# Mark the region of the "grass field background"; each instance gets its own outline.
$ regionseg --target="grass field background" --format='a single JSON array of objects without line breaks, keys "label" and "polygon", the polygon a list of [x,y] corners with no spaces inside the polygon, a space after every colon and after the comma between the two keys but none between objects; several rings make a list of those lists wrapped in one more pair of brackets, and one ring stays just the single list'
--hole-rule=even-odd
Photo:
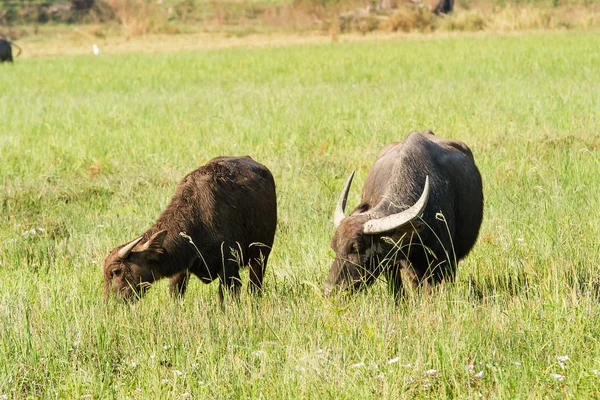
[{"label": "grass field background", "polygon": [[[464,37],[205,50],[159,54],[73,55],[24,59],[0,69],[0,395],[9,398],[350,398],[600,398],[600,217],[600,54],[597,32],[556,32],[505,37]],[[335,201],[350,170],[358,170],[348,204],[358,204],[361,186],[381,146],[404,138],[412,129],[466,141],[473,151],[484,181],[485,217],[478,242],[469,257],[460,264],[456,283],[437,288],[430,296],[416,294],[397,307],[382,283],[349,299],[325,300],[319,295],[334,254],[329,250]],[[280,219],[266,278],[266,294],[256,303],[245,293],[239,306],[219,307],[216,284],[204,285],[194,279],[183,303],[169,299],[166,282],[158,282],[142,301],[132,306],[102,302],[101,264],[110,249],[139,235],[157,218],[183,175],[217,155],[247,155],[267,165],[276,178]]]}]

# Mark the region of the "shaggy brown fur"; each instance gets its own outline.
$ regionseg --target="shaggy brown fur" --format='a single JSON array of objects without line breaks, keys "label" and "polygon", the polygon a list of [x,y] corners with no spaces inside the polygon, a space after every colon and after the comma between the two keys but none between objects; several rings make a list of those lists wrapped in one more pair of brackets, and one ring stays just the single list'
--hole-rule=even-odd
[{"label": "shaggy brown fur", "polygon": [[[105,297],[112,292],[126,299],[142,295],[147,287],[156,280],[165,277],[170,278],[170,290],[173,295],[184,296],[190,272],[208,284],[218,277],[220,281],[220,298],[223,299],[223,286],[237,295],[241,286],[239,268],[248,264],[250,278],[249,289],[253,292],[261,291],[265,269],[274,239],[277,217],[276,195],[273,177],[267,168],[247,157],[217,157],[186,176],[177,188],[174,196],[155,224],[142,235],[141,239],[124,260],[119,255],[119,250],[126,245],[121,245],[112,250],[104,264]],[[189,235],[198,250],[193,246],[182,234]]]}]

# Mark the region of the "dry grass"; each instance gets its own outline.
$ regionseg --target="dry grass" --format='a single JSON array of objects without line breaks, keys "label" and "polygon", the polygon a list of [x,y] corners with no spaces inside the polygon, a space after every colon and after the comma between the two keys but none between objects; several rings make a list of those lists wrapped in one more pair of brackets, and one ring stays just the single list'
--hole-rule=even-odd
[{"label": "dry grass", "polygon": [[456,31],[460,32],[489,31],[500,32],[557,29],[590,29],[600,26],[600,9],[596,6],[579,6],[543,7],[528,5],[497,7],[474,7],[471,3],[463,7],[457,6],[455,12],[448,15],[437,16],[432,13],[430,5],[407,3],[402,3],[398,8],[383,12],[374,8],[359,7],[351,11],[330,16],[324,26],[329,32],[337,32],[341,33],[354,32],[366,33],[375,31],[392,32],[415,32],[428,33],[438,31],[449,32]]},{"label": "dry grass", "polygon": [[439,29],[443,31],[479,31],[484,30],[487,26],[486,18],[482,13],[475,11],[465,11],[442,19],[439,25]]},{"label": "dry grass", "polygon": [[427,7],[420,7],[411,9],[407,7],[403,7],[392,13],[389,18],[382,22],[380,28],[385,31],[389,31],[394,32],[398,31],[407,32],[415,31],[424,32],[431,32],[436,29],[436,18]]},{"label": "dry grass", "polygon": [[[382,8],[383,1],[367,6],[356,0],[341,1],[315,0],[295,0],[291,4],[260,2],[242,3],[236,0],[195,2],[191,0],[175,3],[171,2],[140,0],[106,0],[86,18],[92,26],[80,27],[71,30],[70,36],[78,37],[85,47],[89,47],[88,36],[95,40],[121,35],[127,39],[154,34],[213,33],[239,37],[257,34],[305,33],[318,31],[322,34],[328,34],[332,41],[338,41],[338,35],[350,33],[371,34],[375,32],[400,33],[463,32],[487,31],[502,32],[559,29],[592,29],[600,26],[600,6],[596,4],[569,4],[552,7],[535,4],[498,6],[495,2],[483,1],[476,2],[465,0],[457,1],[455,12],[445,16],[437,16],[430,11],[434,2],[388,1],[387,8]],[[28,30],[17,27],[4,28],[0,27],[0,33],[12,38],[19,38],[27,35]]]},{"label": "dry grass", "polygon": [[[102,54],[149,53],[175,52],[199,49],[214,49],[244,47],[277,47],[328,43],[379,42],[401,38],[405,40],[439,39],[447,37],[520,36],[526,33],[531,36],[531,31],[523,30],[514,30],[492,29],[488,26],[483,30],[459,28],[457,21],[461,21],[460,16],[444,19],[444,24],[456,24],[452,29],[447,29],[445,25],[441,25],[435,31],[426,33],[415,31],[406,32],[402,30],[382,29],[381,25],[374,31],[366,35],[359,31],[341,32],[338,23],[330,24],[326,33],[320,30],[297,32],[250,33],[245,35],[235,35],[225,32],[198,32],[173,35],[164,33],[153,33],[137,36],[126,36],[121,34],[121,27],[115,24],[95,24],[71,29],[56,27],[42,27],[37,34],[27,31],[19,42],[24,51],[20,58],[55,56],[85,54],[92,54],[92,46],[95,42],[100,47]],[[538,30],[536,35],[544,35],[545,30]]]},{"label": "dry grass", "polygon": [[332,24],[330,31],[325,34],[319,31],[296,33],[281,33],[265,34],[257,33],[240,36],[214,32],[185,33],[176,35],[153,33],[141,36],[127,37],[120,35],[118,27],[113,27],[105,30],[102,26],[94,25],[73,30],[69,33],[61,30],[42,30],[39,35],[29,35],[19,43],[26,49],[20,57],[24,59],[28,58],[69,55],[92,54],[92,44],[95,43],[100,47],[102,54],[147,53],[169,53],[202,49],[217,49],[245,47],[253,48],[262,47],[279,47],[329,43],[333,41],[342,43],[369,42],[377,42],[393,40],[400,38],[407,40],[437,39],[447,37],[496,36],[521,36],[523,32],[457,31],[438,31],[425,34],[417,32],[393,32],[375,31],[367,35],[357,32],[340,33],[337,24]]},{"label": "dry grass", "polygon": [[134,36],[145,35],[149,33],[177,33],[177,28],[168,23],[169,13],[164,10],[158,3],[144,0],[105,0],[107,4],[114,13],[116,21],[122,26],[125,34],[129,36]]}]

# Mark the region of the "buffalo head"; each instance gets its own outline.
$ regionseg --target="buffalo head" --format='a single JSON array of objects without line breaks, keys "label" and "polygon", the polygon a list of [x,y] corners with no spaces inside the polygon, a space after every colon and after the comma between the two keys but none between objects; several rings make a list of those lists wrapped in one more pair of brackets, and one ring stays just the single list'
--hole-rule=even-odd
[{"label": "buffalo head", "polygon": [[393,244],[382,238],[389,237],[395,242],[399,241],[405,234],[414,231],[421,224],[415,220],[424,212],[429,196],[429,177],[426,177],[423,192],[415,204],[403,211],[389,215],[384,215],[368,210],[363,212],[359,209],[348,216],[345,215],[345,207],[354,172],[351,173],[339,198],[334,217],[336,229],[331,245],[336,255],[329,273],[324,292],[328,295],[335,290],[343,291],[356,289],[373,283],[383,271],[386,258],[394,248]]},{"label": "buffalo head", "polygon": [[135,299],[142,296],[147,289],[157,278],[153,271],[153,266],[159,263],[164,251],[162,245],[167,233],[167,230],[161,230],[150,237],[147,241],[142,243],[142,236],[126,245],[116,247],[105,260],[103,269],[104,275],[104,295],[106,299],[110,296],[111,292],[125,300]]}]

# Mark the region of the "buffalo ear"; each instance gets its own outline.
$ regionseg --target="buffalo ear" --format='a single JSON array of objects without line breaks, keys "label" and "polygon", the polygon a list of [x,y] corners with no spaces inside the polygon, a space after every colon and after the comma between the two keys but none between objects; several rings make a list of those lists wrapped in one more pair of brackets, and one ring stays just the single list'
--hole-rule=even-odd
[{"label": "buffalo ear", "polygon": [[143,251],[149,250],[152,251],[162,253],[164,250],[162,246],[167,234],[167,230],[162,230],[157,232],[151,236],[149,240],[142,245],[140,250]]}]

